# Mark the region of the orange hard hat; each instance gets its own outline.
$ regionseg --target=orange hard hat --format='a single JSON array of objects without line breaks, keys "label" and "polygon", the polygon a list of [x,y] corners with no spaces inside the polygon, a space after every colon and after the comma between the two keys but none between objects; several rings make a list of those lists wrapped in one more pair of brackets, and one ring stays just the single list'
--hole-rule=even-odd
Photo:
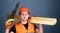
[{"label": "orange hard hat", "polygon": [[24,6],[19,9],[19,14],[22,12],[28,12],[29,14],[29,9],[26,7]]}]

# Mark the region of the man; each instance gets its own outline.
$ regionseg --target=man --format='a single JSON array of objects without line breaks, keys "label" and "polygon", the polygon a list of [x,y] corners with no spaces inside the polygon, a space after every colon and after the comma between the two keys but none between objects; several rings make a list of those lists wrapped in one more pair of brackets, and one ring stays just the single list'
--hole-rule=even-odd
[{"label": "man", "polygon": [[[12,33],[43,33],[43,29],[41,24],[40,23],[38,29],[35,24],[29,22],[30,13],[28,8],[26,7],[21,7],[19,11],[19,15],[21,20],[19,23],[13,25],[9,32]],[[9,30],[9,29],[8,28],[8,30]],[[6,30],[6,32],[7,32],[7,31]]]}]

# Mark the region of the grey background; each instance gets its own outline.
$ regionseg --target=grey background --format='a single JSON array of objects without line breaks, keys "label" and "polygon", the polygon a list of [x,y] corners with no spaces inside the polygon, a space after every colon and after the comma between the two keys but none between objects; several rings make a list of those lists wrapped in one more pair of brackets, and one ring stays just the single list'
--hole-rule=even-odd
[{"label": "grey background", "polygon": [[16,13],[17,16],[18,14],[19,8],[23,6],[25,6],[29,8],[31,13],[31,16],[37,16],[46,17],[57,18],[57,24],[54,26],[43,25],[43,27],[44,33],[60,33],[59,29],[60,31],[60,25],[59,27],[60,23],[60,0],[4,0],[0,0],[0,33],[4,33],[5,31],[5,27],[6,15],[11,13],[16,5],[18,1],[19,2],[20,1],[20,4],[18,9]]}]

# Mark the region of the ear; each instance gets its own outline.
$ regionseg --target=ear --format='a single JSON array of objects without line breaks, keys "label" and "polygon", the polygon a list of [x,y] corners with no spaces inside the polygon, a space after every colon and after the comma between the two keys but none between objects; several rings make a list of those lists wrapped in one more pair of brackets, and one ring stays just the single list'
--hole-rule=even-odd
[{"label": "ear", "polygon": [[28,17],[30,17],[30,14],[28,14]]}]

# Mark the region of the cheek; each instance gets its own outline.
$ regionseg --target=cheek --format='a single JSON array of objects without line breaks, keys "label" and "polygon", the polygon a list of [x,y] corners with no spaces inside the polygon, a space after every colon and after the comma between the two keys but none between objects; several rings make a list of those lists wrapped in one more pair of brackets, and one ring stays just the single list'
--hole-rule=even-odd
[{"label": "cheek", "polygon": [[28,15],[24,16],[27,18],[30,16]]},{"label": "cheek", "polygon": [[21,14],[20,18],[23,19],[23,16]]}]

